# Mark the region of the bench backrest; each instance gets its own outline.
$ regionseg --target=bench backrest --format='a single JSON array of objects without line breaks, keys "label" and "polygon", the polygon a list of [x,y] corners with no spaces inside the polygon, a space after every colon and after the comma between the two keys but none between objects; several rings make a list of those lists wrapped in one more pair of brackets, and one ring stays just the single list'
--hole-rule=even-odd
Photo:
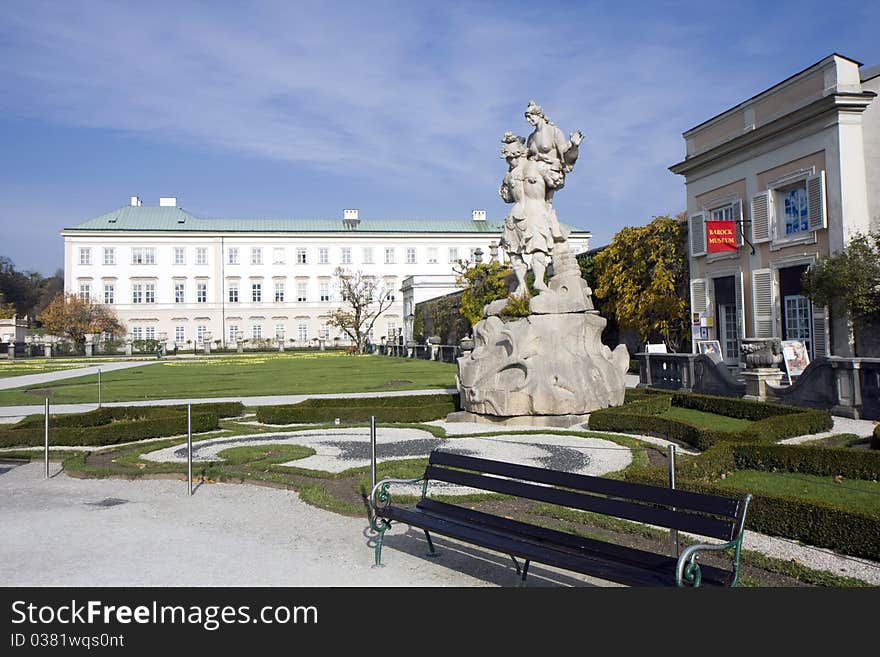
[{"label": "bench backrest", "polygon": [[688,532],[727,541],[733,540],[740,528],[742,500],[648,485],[489,460],[434,450],[430,456],[424,478],[558,505]]}]

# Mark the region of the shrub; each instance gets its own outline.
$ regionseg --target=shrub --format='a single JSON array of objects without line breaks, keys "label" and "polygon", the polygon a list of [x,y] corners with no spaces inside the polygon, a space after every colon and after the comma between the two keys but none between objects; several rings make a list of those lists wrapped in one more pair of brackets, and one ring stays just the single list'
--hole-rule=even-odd
[{"label": "shrub", "polygon": [[692,393],[672,393],[672,405],[745,420],[756,421],[776,416],[794,414],[802,411],[802,408],[772,403]]},{"label": "shrub", "polygon": [[821,476],[841,476],[852,479],[880,480],[880,453],[875,453],[844,448],[832,448],[796,445],[733,445],[732,450],[735,468],[766,471],[776,470]]},{"label": "shrub", "polygon": [[318,423],[333,422],[335,418],[348,422],[368,422],[371,416],[382,422],[422,422],[442,418],[457,409],[457,395],[418,395],[416,396],[396,396],[380,398],[332,398],[310,399],[299,404],[282,406],[260,407],[257,411],[257,420],[267,424]]},{"label": "shrub", "polygon": [[[89,426],[56,426],[50,420],[49,439],[51,446],[100,446],[160,437],[186,434],[187,426],[185,414],[176,413],[163,416],[155,416],[146,419],[110,422],[106,424]],[[9,429],[0,429],[0,447],[37,446],[44,444],[44,428],[29,427],[21,428],[13,427]],[[192,429],[194,433],[207,431],[218,428],[218,417],[212,413],[192,413]]]},{"label": "shrub", "polygon": [[[753,497],[746,519],[746,529],[800,541],[811,545],[833,549],[846,554],[875,560],[880,559],[880,543],[875,539],[880,533],[880,516],[857,512],[827,503],[816,503],[789,497],[758,494]],[[676,474],[677,488],[729,497],[740,497],[751,491],[719,487],[714,483],[722,474],[737,469],[737,460],[750,467],[757,466],[766,450],[815,450],[836,452],[845,451],[795,446],[734,445],[728,444],[718,446],[693,459],[683,460]],[[661,486],[668,486],[668,472],[663,466],[648,469],[628,471],[624,476],[629,480]],[[817,471],[821,471],[821,461],[839,456],[801,454],[806,460],[814,463]],[[842,459],[838,468],[847,467]]]},{"label": "shrub", "polygon": [[[833,422],[829,413],[825,411],[704,395],[675,393],[665,395],[643,389],[640,395],[627,393],[627,401],[623,406],[604,409],[591,413],[589,423],[591,429],[609,431],[634,431],[683,442],[703,451],[721,442],[754,443],[767,443],[790,437],[832,429]],[[671,405],[743,419],[753,420],[753,424],[740,432],[720,431],[694,425],[685,421],[661,416]]]}]

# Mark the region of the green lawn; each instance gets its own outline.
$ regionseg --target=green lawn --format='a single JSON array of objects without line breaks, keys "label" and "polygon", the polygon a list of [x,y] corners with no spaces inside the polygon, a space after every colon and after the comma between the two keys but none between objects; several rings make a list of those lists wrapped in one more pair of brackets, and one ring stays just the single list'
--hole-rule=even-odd
[{"label": "green lawn", "polygon": [[721,431],[736,432],[741,431],[749,427],[752,423],[751,421],[719,415],[702,411],[677,407],[674,406],[658,416],[683,421],[699,427]]},{"label": "green lawn", "polygon": [[[106,402],[154,399],[358,392],[454,387],[456,365],[413,359],[400,359],[378,356],[354,356],[336,352],[241,355],[236,354],[195,360],[166,360],[136,368],[104,373],[102,377],[102,400]],[[29,388],[18,388],[0,392],[0,406],[40,403],[47,392],[53,403],[87,403],[96,401],[96,374]]]},{"label": "green lawn", "polygon": [[716,482],[720,487],[743,489],[758,494],[762,493],[795,497],[811,502],[825,502],[839,505],[857,511],[880,515],[880,483],[873,481],[850,479],[835,480],[835,478],[795,473],[775,473],[759,471],[743,470],[734,473]]}]

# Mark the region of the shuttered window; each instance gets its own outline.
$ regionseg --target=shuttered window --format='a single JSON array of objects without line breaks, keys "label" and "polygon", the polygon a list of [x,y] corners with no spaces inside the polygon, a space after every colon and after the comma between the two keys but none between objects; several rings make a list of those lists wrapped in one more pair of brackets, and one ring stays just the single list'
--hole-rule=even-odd
[{"label": "shuttered window", "polygon": [[689,225],[691,256],[698,256],[706,254],[706,243],[704,213],[701,212],[690,216]]},{"label": "shuttered window", "polygon": [[808,210],[808,217],[809,231],[817,230],[827,228],[827,217],[825,183],[825,172],[821,170],[818,174],[808,177],[806,183]]},{"label": "shuttered window", "polygon": [[751,211],[752,242],[757,243],[768,242],[771,238],[772,196],[770,192],[766,191],[758,194],[752,198]]},{"label": "shuttered window", "polygon": [[773,272],[769,269],[752,271],[752,280],[753,307],[755,322],[755,337],[764,338],[774,336],[773,306]]},{"label": "shuttered window", "polygon": [[829,339],[827,308],[813,304],[812,309],[813,333],[813,357],[817,358],[831,355],[828,343]]},{"label": "shuttered window", "polygon": [[695,279],[691,281],[691,307],[693,313],[705,313],[708,308],[707,283],[707,279]]}]

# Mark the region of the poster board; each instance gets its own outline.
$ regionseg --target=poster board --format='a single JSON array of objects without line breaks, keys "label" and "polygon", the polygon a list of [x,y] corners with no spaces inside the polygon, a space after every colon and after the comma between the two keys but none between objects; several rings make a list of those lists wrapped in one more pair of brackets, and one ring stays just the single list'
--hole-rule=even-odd
[{"label": "poster board", "polygon": [[718,340],[701,340],[697,342],[697,354],[704,354],[710,357],[714,362],[721,363],[723,362],[723,356],[720,343]]},{"label": "poster board", "polygon": [[810,358],[805,346],[802,341],[792,341],[786,340],[781,342],[784,362],[790,385],[794,378],[800,375],[810,363]]}]

